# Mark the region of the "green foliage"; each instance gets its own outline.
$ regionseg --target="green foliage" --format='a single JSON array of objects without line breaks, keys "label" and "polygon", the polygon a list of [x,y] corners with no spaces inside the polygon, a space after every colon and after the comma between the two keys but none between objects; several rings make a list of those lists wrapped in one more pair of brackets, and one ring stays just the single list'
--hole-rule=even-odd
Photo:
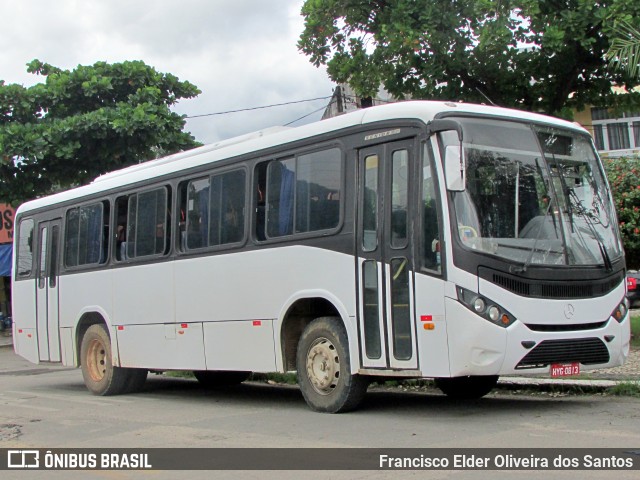
[{"label": "green foliage", "polygon": [[[307,0],[301,10],[306,24],[297,46],[315,66],[325,65],[332,80],[350,84],[360,96],[373,96],[381,84],[395,97],[487,102],[486,98],[499,105],[570,117],[571,107],[581,108],[586,105],[613,106],[616,99],[611,92],[611,84],[635,87],[636,80],[623,71],[608,68],[605,55],[616,32],[616,21],[640,22],[640,2],[633,0],[582,1],[550,2],[546,0],[460,0],[453,2],[435,2],[431,0]],[[640,93],[627,96],[636,106],[640,105]]]},{"label": "green foliage", "polygon": [[59,190],[87,183],[100,174],[167,154],[191,148],[198,145],[190,134],[182,131],[186,120],[169,109],[180,99],[196,97],[200,92],[197,87],[170,74],[162,74],[139,60],[113,64],[99,62],[92,66],[78,66],[75,70],[67,71],[34,59],[28,66],[27,72],[46,77],[45,82],[28,87],[0,82],[0,202],[18,203]]},{"label": "green foliage", "polygon": [[640,384],[637,382],[620,382],[615,386],[609,389],[609,393],[616,396],[623,396],[640,397]]},{"label": "green foliage", "polygon": [[635,347],[640,347],[640,313],[637,312],[637,310],[631,310],[630,320],[631,324],[631,334],[632,336],[631,341],[631,345]]},{"label": "green foliage", "polygon": [[612,190],[625,250],[627,267],[633,269],[640,269],[640,156],[633,157],[609,159],[604,160],[605,167]]},{"label": "green foliage", "polygon": [[621,68],[626,69],[630,76],[640,79],[640,30],[635,29],[632,25],[624,21],[620,21],[617,25],[619,31],[618,36],[613,39],[607,55],[611,65]]}]

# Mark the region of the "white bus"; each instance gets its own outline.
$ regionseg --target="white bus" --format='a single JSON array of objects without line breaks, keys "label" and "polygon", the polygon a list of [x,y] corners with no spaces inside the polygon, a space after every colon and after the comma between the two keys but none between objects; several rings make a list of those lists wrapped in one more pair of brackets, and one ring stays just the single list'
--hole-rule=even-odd
[{"label": "white bus", "polygon": [[148,162],[101,176],[88,185],[25,203],[18,209],[13,282],[15,352],[35,363],[54,362],[81,367],[86,387],[97,396],[139,391],[149,371],[188,370],[206,385],[240,383],[252,372],[296,372],[304,399],[315,411],[340,412],[357,407],[372,378],[433,378],[446,395],[475,399],[491,391],[500,375],[550,374],[565,375],[622,365],[629,353],[630,329],[625,298],[625,261],[612,198],[602,166],[587,132],[575,124],[535,114],[481,105],[415,101],[370,108],[298,128],[265,131]]}]

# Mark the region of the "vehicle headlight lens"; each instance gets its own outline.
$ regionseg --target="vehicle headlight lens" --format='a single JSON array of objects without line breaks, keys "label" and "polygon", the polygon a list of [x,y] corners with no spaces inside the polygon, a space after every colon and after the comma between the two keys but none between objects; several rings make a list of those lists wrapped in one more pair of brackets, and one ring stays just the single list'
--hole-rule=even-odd
[{"label": "vehicle headlight lens", "polygon": [[517,319],[505,309],[495,302],[469,290],[465,289],[461,287],[457,287],[458,300],[470,310],[486,320],[494,324],[505,328],[514,323]]},{"label": "vehicle headlight lens", "polygon": [[628,307],[627,309],[626,301],[622,301],[616,308],[612,313],[611,316],[617,320],[620,324],[623,321],[626,316],[628,312]]}]

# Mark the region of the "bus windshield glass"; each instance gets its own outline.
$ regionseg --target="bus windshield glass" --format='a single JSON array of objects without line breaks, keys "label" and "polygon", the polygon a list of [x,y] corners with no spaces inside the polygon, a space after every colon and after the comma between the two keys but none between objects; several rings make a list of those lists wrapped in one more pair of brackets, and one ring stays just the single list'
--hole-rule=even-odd
[{"label": "bus windshield glass", "polygon": [[[464,132],[464,150],[466,161],[466,190],[452,193],[452,200],[457,224],[456,229],[462,244],[468,249],[500,257],[519,264],[525,269],[530,265],[599,265],[611,269],[611,262],[622,256],[610,194],[601,168],[589,138],[577,132],[510,122],[481,119],[460,119]],[[447,132],[441,136],[445,146],[458,143],[457,135]]]}]

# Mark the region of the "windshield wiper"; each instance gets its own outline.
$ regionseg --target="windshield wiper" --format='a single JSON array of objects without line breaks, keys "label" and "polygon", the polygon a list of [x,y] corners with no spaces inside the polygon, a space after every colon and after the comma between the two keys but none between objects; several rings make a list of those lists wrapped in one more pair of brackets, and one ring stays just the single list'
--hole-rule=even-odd
[{"label": "windshield wiper", "polygon": [[[513,273],[525,273],[527,269],[531,264],[533,260],[533,257],[536,251],[536,246],[546,222],[548,216],[553,202],[551,196],[548,196],[548,204],[543,218],[538,227],[538,229],[534,243],[528,257],[527,258],[522,267],[518,267],[512,266],[509,270]],[[539,159],[535,157],[535,163],[539,173],[540,177],[543,178],[542,170],[539,163]],[[556,224],[555,217],[552,218],[554,225],[554,229],[557,235],[557,228]]]},{"label": "windshield wiper", "polygon": [[606,271],[613,271],[613,266],[609,254],[601,237],[595,228],[584,206],[573,189],[568,186],[564,173],[564,167],[555,159],[555,155],[552,156],[560,177],[565,196],[568,198],[567,212],[569,219],[571,230],[578,234],[585,248],[586,244],[578,226],[574,226],[573,214],[574,210],[583,218],[598,246]]},{"label": "windshield wiper", "polygon": [[[570,188],[569,193],[569,200],[575,202],[575,209],[584,220],[597,243],[601,255],[604,263],[605,269],[608,271],[612,271],[613,267],[609,253],[601,237],[597,231],[584,207],[574,191]],[[575,228],[580,236],[579,228]]]}]

